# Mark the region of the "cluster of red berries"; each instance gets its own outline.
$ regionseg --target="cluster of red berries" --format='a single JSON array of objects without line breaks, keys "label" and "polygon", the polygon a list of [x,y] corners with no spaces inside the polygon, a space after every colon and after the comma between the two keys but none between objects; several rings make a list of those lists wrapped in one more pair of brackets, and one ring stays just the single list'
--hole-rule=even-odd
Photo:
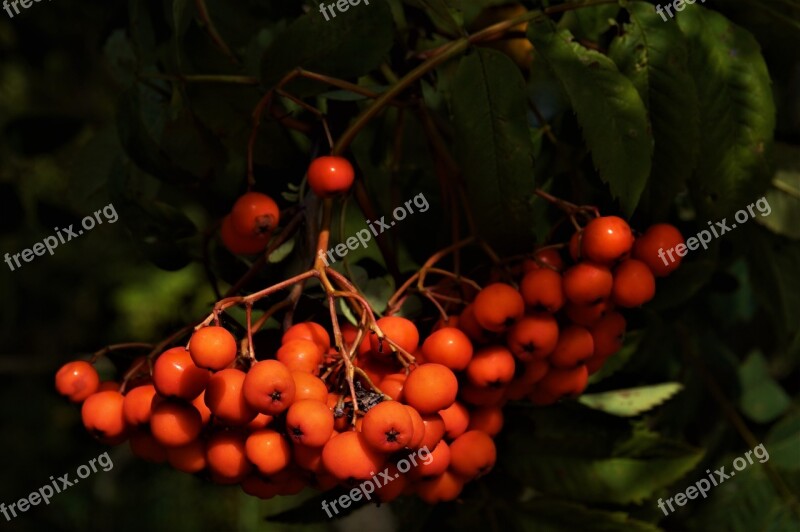
[{"label": "cluster of red berries", "polygon": [[[277,228],[280,220],[280,211],[275,201],[268,195],[257,192],[248,192],[239,198],[235,203],[230,214],[226,215],[223,219],[220,231],[220,237],[223,244],[231,253],[241,255],[251,255],[259,253],[266,249],[273,231]],[[349,191],[354,181],[355,175],[353,166],[347,159],[336,156],[322,156],[313,160],[308,169],[307,174],[309,187],[318,197],[327,198]]]},{"label": "cluster of red berries", "polygon": [[482,289],[456,320],[456,325],[478,346],[475,358],[482,358],[493,371],[490,391],[480,391],[481,382],[467,373],[468,383],[463,392],[478,396],[478,404],[496,401],[528,399],[538,405],[552,404],[562,397],[579,395],[586,388],[589,376],[599,370],[609,358],[621,348],[627,324],[621,310],[637,307],[651,300],[655,294],[655,278],[666,276],[679,266],[680,260],[666,264],[659,256],[659,249],[669,249],[684,242],[681,233],[673,226],[661,223],[653,226],[636,239],[627,222],[616,216],[597,217],[574,234],[569,243],[570,266],[554,247],[542,248],[522,264],[519,290],[505,283],[494,283]]},{"label": "cluster of red berries", "polygon": [[[151,378],[146,373],[128,383],[133,386],[123,395],[115,382],[103,390],[93,365],[83,361],[68,362],[56,375],[56,389],[75,403],[83,402],[81,414],[85,428],[102,443],[119,444],[128,439],[134,454],[150,462],[165,463],[187,473],[201,473],[219,484],[240,484],[247,493],[264,498],[296,493],[307,486],[325,490],[371,478],[388,466],[393,482],[376,489],[376,498],[387,502],[404,493],[414,493],[431,502],[456,498],[465,482],[490,470],[496,458],[492,437],[503,425],[500,408],[478,409],[471,413],[456,398],[458,384],[454,373],[441,363],[417,364],[407,376],[377,336],[364,343],[363,368],[377,380],[377,366],[386,374],[380,381],[403,403],[383,396],[356,380],[358,411],[365,413],[352,428],[353,403],[349,393],[332,393],[319,375],[336,357],[328,332],[318,323],[304,322],[288,328],[274,358],[258,361],[247,367],[248,360],[238,356],[237,340],[224,327],[206,326],[192,334],[188,347],[169,348],[156,359]],[[390,317],[379,320],[387,335],[416,352],[419,335],[411,320]],[[423,347],[423,352],[435,351],[445,358],[471,356],[471,343],[461,334],[462,344],[450,345],[441,339],[446,331],[431,337]],[[399,475],[395,465],[402,457],[425,448],[431,455],[406,475]],[[353,328],[345,328],[344,335],[351,338]]]}]

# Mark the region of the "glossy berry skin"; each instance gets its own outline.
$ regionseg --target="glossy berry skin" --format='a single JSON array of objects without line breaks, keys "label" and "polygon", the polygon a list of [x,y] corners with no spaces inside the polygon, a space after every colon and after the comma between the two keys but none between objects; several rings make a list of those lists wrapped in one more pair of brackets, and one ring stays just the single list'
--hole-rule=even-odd
[{"label": "glossy berry skin", "polygon": [[472,430],[464,433],[453,441],[450,446],[451,455],[450,460],[450,469],[465,478],[470,479],[479,477],[489,472],[493,467],[496,461],[497,453],[494,442],[490,436],[484,432],[476,430]]},{"label": "glossy berry skin", "polygon": [[562,277],[559,273],[547,268],[540,268],[527,273],[522,280],[520,285],[520,289],[524,302],[529,308],[538,309],[540,308],[554,314],[564,305],[564,293],[562,285]]},{"label": "glossy berry skin", "polygon": [[211,375],[209,371],[196,366],[191,357],[189,351],[182,347],[175,347],[166,351],[159,356],[154,365],[153,380],[156,391],[164,397],[175,397],[187,400],[194,400],[205,388]]},{"label": "glossy berry skin", "polygon": [[591,220],[584,229],[581,244],[581,257],[587,260],[603,264],[610,264],[620,259],[632,249],[634,238],[630,227],[626,221],[616,216],[605,216]]},{"label": "glossy berry skin", "polygon": [[88,432],[103,443],[112,444],[117,444],[122,442],[126,436],[127,426],[124,417],[123,408],[124,398],[118,391],[102,391],[89,396],[83,403],[81,410],[82,421]]},{"label": "glossy berry skin", "polygon": [[292,442],[308,447],[322,447],[330,438],[334,430],[334,420],[333,413],[324,402],[312,400],[301,400],[292,404],[287,413],[286,420],[286,427],[287,435]]},{"label": "glossy berry skin", "polygon": [[[411,321],[405,318],[397,316],[388,316],[378,319],[377,324],[384,336],[399,346],[409,354],[416,350],[419,344],[419,333],[415,324]],[[371,346],[374,353],[386,356],[390,356],[393,352],[391,345],[386,340],[380,340],[376,334],[370,334],[370,340]]]},{"label": "glossy berry skin", "polygon": [[521,361],[527,361],[547,357],[555,349],[559,335],[559,327],[554,317],[548,313],[541,312],[525,316],[512,326],[506,337],[507,344],[512,353]]},{"label": "glossy berry skin", "polygon": [[397,401],[384,401],[371,408],[364,417],[361,431],[365,442],[378,452],[390,453],[401,450],[408,445],[414,435],[414,425],[406,407]]},{"label": "glossy berry skin", "polygon": [[223,219],[220,231],[220,238],[223,244],[232,254],[239,255],[253,255],[261,252],[265,250],[269,242],[271,234],[267,233],[256,237],[243,235],[235,231],[230,214]]},{"label": "glossy berry skin", "polygon": [[422,415],[435,413],[452,405],[456,398],[458,390],[458,382],[453,371],[441,364],[427,363],[416,368],[408,376],[403,387],[403,396],[405,403],[416,409]]},{"label": "glossy berry skin", "polygon": [[427,362],[442,364],[455,371],[460,371],[466,368],[470,361],[473,355],[473,348],[472,343],[465,333],[454,327],[444,327],[432,333],[424,342],[422,346],[422,352]]},{"label": "glossy berry skin", "polygon": [[385,455],[373,449],[365,440],[359,432],[349,431],[335,436],[324,445],[322,453],[322,460],[325,468],[339,480],[365,480],[370,478],[377,472],[382,470],[385,462]]},{"label": "glossy berry skin", "polygon": [[202,422],[200,414],[191,404],[176,400],[165,400],[153,407],[150,423],[151,431],[158,443],[166,447],[178,447],[187,445],[197,438],[202,428]]},{"label": "glossy berry skin", "polygon": [[236,340],[231,333],[221,326],[206,326],[194,332],[189,343],[189,352],[196,366],[214,371],[218,371],[228,366],[235,360],[238,350]]},{"label": "glossy berry skin", "polygon": [[353,166],[347,159],[336,156],[323,156],[315,159],[310,165],[307,173],[309,186],[316,195],[322,198],[327,198],[342,193],[347,192],[353,185],[355,174]]},{"label": "glossy berry skin", "polygon": [[310,340],[299,339],[295,340],[290,340],[279,348],[276,354],[277,360],[284,364],[291,371],[304,371],[318,376],[320,370],[320,366],[323,362],[323,354],[318,345]]},{"label": "glossy berry skin", "polygon": [[495,283],[487,286],[478,293],[473,303],[475,321],[486,330],[494,332],[503,332],[524,314],[524,299],[517,290],[510,286],[502,283]]},{"label": "glossy berry skin", "polygon": [[274,229],[278,226],[280,218],[280,211],[276,203],[270,196],[257,192],[248,192],[239,198],[234,205],[230,214],[233,229],[242,236],[253,238],[271,234]]},{"label": "glossy berry skin", "polygon": [[571,325],[562,330],[556,347],[549,359],[551,364],[558,368],[570,368],[574,367],[592,356],[594,351],[594,343],[592,335],[587,329],[575,325]]},{"label": "glossy berry skin", "polygon": [[605,359],[619,351],[621,349],[626,328],[626,319],[619,313],[615,312],[611,312],[596,322],[590,330],[594,341],[594,351],[593,355]]},{"label": "glossy berry skin", "polygon": [[514,358],[510,351],[504,347],[500,346],[489,346],[476,352],[473,358],[466,369],[466,375],[469,381],[474,385],[480,387],[493,387],[497,388],[510,382],[514,375],[515,365]]},{"label": "glossy berry skin", "polygon": [[583,258],[581,252],[581,244],[583,236],[583,230],[574,232],[571,237],[568,246],[570,256],[573,260],[577,262]]},{"label": "glossy berry skin", "polygon": [[144,385],[132,389],[124,396],[123,411],[126,423],[131,426],[143,425],[150,422],[151,415],[151,411],[154,402],[153,400],[156,395],[156,391],[154,385]]},{"label": "glossy berry skin", "polygon": [[549,396],[556,399],[565,396],[576,396],[582,393],[585,389],[588,383],[588,371],[585,365],[580,365],[576,367],[568,369],[564,369],[552,368],[537,385],[536,391],[540,391]]},{"label": "glossy berry skin", "polygon": [[662,277],[666,276],[679,267],[683,258],[673,251],[672,256],[675,260],[671,260],[665,251],[673,249],[680,244],[684,244],[684,240],[679,230],[670,224],[655,224],[647,229],[643,235],[635,240],[632,257],[645,263],[656,277]]},{"label": "glossy berry skin", "polygon": [[208,440],[206,447],[206,462],[216,481],[226,484],[232,484],[242,481],[252,469],[252,464],[247,460],[244,434],[234,431],[226,431],[212,434]]},{"label": "glossy berry skin", "polygon": [[257,416],[257,411],[246,402],[242,388],[245,380],[245,373],[237,369],[229,368],[216,373],[211,378],[205,391],[205,403],[217,420],[231,426],[241,426],[249,423]]},{"label": "glossy berry skin", "polygon": [[613,305],[609,300],[605,299],[595,303],[586,305],[571,303],[565,306],[565,313],[568,319],[575,324],[586,327],[590,327],[609,312],[613,309]]},{"label": "glossy berry skin", "polygon": [[588,305],[596,303],[606,298],[611,294],[613,283],[613,277],[608,268],[599,264],[587,262],[582,262],[570,268],[564,273],[563,282],[564,293],[570,302],[581,305]]},{"label": "glossy berry skin", "polygon": [[628,259],[619,264],[614,271],[614,277],[612,295],[613,302],[621,307],[630,308],[637,307],[651,300],[655,294],[655,279],[651,271],[644,262],[634,259]]},{"label": "glossy berry skin", "polygon": [[254,432],[249,435],[246,441],[246,455],[249,461],[255,465],[261,474],[269,476],[279,472],[287,467],[291,460],[291,447],[288,441],[279,432],[269,429],[263,429]]},{"label": "glossy berry skin", "polygon": [[564,268],[564,261],[557,249],[549,248],[535,252],[533,258],[527,258],[523,263],[523,269],[525,273],[542,268],[549,268],[556,271],[562,271]]},{"label": "glossy berry skin", "polygon": [[100,385],[100,380],[97,372],[91,364],[85,361],[73,361],[65,364],[56,372],[55,385],[57,391],[74,403],[80,403],[97,391]]},{"label": "glossy berry skin", "polygon": [[330,336],[323,326],[314,322],[303,322],[295,324],[288,328],[282,337],[282,345],[292,340],[296,340],[300,339],[312,341],[318,345],[323,353],[328,351],[331,347],[330,340]]},{"label": "glossy berry skin", "polygon": [[243,383],[243,396],[248,405],[259,412],[270,415],[276,415],[288,409],[294,400],[296,393],[296,383],[291,371],[282,363],[276,360],[263,360],[253,365],[247,373]]}]

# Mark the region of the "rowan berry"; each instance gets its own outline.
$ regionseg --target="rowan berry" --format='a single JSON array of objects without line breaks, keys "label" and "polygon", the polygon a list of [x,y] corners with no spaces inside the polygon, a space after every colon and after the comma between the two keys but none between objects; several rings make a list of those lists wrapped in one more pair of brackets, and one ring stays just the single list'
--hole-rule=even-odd
[{"label": "rowan berry", "polygon": [[563,276],[563,287],[566,298],[573,303],[581,305],[594,304],[606,298],[611,294],[613,283],[613,277],[608,268],[602,265],[588,262],[581,262],[568,269]]},{"label": "rowan berry", "polygon": [[320,401],[324,403],[327,401],[328,393],[327,387],[323,381],[318,377],[307,372],[299,371],[291,371],[290,373],[295,385],[295,392],[294,401],[298,401],[306,399]]},{"label": "rowan berry", "polygon": [[191,404],[178,400],[164,400],[153,407],[150,423],[150,428],[155,439],[162,445],[166,447],[178,447],[186,445],[197,438],[202,428],[202,422],[200,414]]},{"label": "rowan berry", "polygon": [[470,416],[470,412],[463,403],[456,401],[449,407],[439,411],[445,423],[445,435],[448,440],[454,439],[466,431],[469,424]]},{"label": "rowan berry", "polygon": [[141,428],[130,434],[129,443],[132,454],[148,462],[160,464],[166,462],[167,458],[166,448],[162,446],[146,428]]},{"label": "rowan berry", "polygon": [[521,294],[511,286],[501,283],[494,283],[482,289],[473,302],[475,319],[482,328],[494,332],[501,332],[505,330],[524,314],[524,302]]},{"label": "rowan berry", "polygon": [[206,443],[199,439],[195,439],[185,446],[167,448],[166,450],[168,463],[175,469],[186,473],[193,474],[205,469],[207,464],[206,455]]},{"label": "rowan berry", "polygon": [[443,365],[454,371],[460,371],[466,368],[473,355],[473,348],[472,343],[466,334],[454,327],[443,327],[432,333],[423,343],[422,348],[422,352],[427,362],[438,363]]},{"label": "rowan berry", "polygon": [[[302,469],[317,473],[321,473],[326,472],[322,462],[322,454],[323,446],[317,447],[310,447],[303,445],[294,445],[292,451],[293,460],[296,465]],[[339,433],[332,432],[331,437]]]},{"label": "rowan berry", "polygon": [[421,414],[421,418],[424,426],[424,435],[419,447],[421,448],[426,447],[430,449],[434,448],[445,436],[446,428],[442,416],[438,413],[426,414]]},{"label": "rowan berry", "polygon": [[302,339],[291,340],[284,344],[278,349],[276,357],[278,361],[282,362],[289,370],[295,371],[304,371],[318,376],[320,370],[320,366],[323,362],[323,354],[318,345],[313,341]]},{"label": "rowan berry", "polygon": [[318,323],[309,321],[305,322],[297,323],[288,328],[283,335],[281,342],[285,344],[292,340],[306,340],[311,341],[318,345],[321,352],[326,353],[331,347],[330,337],[327,331]]},{"label": "rowan berry", "polygon": [[398,451],[407,446],[414,436],[414,425],[406,407],[397,401],[384,401],[369,409],[363,419],[361,432],[365,442],[377,451],[387,453]]},{"label": "rowan berry", "polygon": [[395,401],[401,401],[403,397],[402,393],[407,377],[404,373],[389,374],[381,381],[379,387],[383,393],[387,395]]},{"label": "rowan berry", "polygon": [[581,256],[591,261],[604,264],[610,264],[620,259],[632,249],[634,238],[630,227],[626,221],[616,216],[605,216],[591,220],[584,229],[581,241]]},{"label": "rowan berry", "polygon": [[248,405],[257,411],[265,414],[276,415],[288,409],[296,397],[297,385],[291,371],[282,362],[275,360],[263,360],[254,364],[247,373],[244,379],[242,390],[244,398]]},{"label": "rowan berry", "polygon": [[245,373],[237,369],[229,368],[215,373],[208,382],[204,399],[206,404],[216,418],[225,424],[235,426],[246,425],[256,417],[257,411],[244,399],[243,386],[245,379]]},{"label": "rowan berry", "polygon": [[244,427],[245,430],[252,431],[263,429],[269,426],[272,422],[274,418],[273,416],[261,413],[258,413],[255,418],[246,425]]},{"label": "rowan berry", "polygon": [[512,326],[506,337],[507,344],[512,353],[521,361],[527,361],[548,356],[555,348],[559,335],[559,327],[554,317],[547,313],[541,312],[525,316]]},{"label": "rowan berry", "polygon": [[457,475],[450,471],[446,471],[440,475],[435,477],[424,479],[415,485],[416,492],[421,499],[429,504],[435,504],[455,500],[460,494],[463,489],[464,481]]},{"label": "rowan berry", "polygon": [[626,327],[626,320],[622,315],[616,312],[611,312],[596,322],[592,327],[590,332],[593,338],[594,350],[594,356],[598,356],[605,359],[617,352],[621,349]]},{"label": "rowan berry", "polygon": [[269,233],[259,236],[246,236],[239,233],[234,229],[232,220],[230,214],[223,218],[220,231],[220,237],[223,244],[228,251],[236,255],[253,255],[261,252],[265,250],[269,243],[270,237]]},{"label": "rowan berry", "polygon": [[480,387],[492,387],[496,388],[507,384],[513,379],[515,367],[514,357],[507,348],[500,346],[492,346],[483,348],[476,352],[466,369],[466,375],[470,383]]},{"label": "rowan berry", "polygon": [[270,499],[278,495],[280,490],[280,485],[274,482],[269,479],[265,479],[255,474],[251,474],[243,479],[241,483],[242,490],[247,494],[265,500]]},{"label": "rowan berry", "polygon": [[557,368],[571,368],[591,357],[594,351],[594,342],[591,333],[585,328],[574,325],[570,325],[562,330],[556,347],[549,359],[550,363]]},{"label": "rowan berry", "polygon": [[580,365],[573,368],[566,369],[552,368],[538,384],[535,392],[543,393],[556,398],[564,396],[576,396],[582,393],[585,389],[588,383],[588,371],[585,365]]},{"label": "rowan berry", "polygon": [[508,391],[509,385],[494,387],[478,386],[468,381],[459,391],[459,398],[466,403],[475,406],[488,406],[499,405],[504,402],[506,395]]},{"label": "rowan berry", "polygon": [[233,229],[242,236],[253,238],[269,234],[278,226],[280,218],[280,211],[274,200],[268,195],[257,192],[249,192],[242,195],[235,203],[230,213]]},{"label": "rowan berry", "polygon": [[574,323],[586,327],[590,327],[606,314],[613,309],[613,305],[608,299],[604,299],[598,302],[586,305],[572,303],[568,303],[565,307],[565,313],[568,319]]},{"label": "rowan berry", "polygon": [[387,469],[386,473],[388,477],[394,480],[391,482],[386,482],[380,486],[375,491],[375,497],[383,503],[388,503],[400,497],[409,485],[409,478],[401,473],[395,464],[390,464]]},{"label": "rowan berry", "polygon": [[655,224],[647,229],[643,235],[635,240],[632,257],[645,263],[656,277],[663,277],[668,275],[673,271],[678,268],[683,258],[676,253],[668,255],[671,260],[667,260],[666,250],[672,250],[685,243],[683,237],[677,228],[669,224]]},{"label": "rowan berry", "polygon": [[123,442],[127,434],[127,426],[125,422],[123,411],[124,397],[117,391],[102,391],[90,395],[83,403],[81,410],[82,421],[88,432],[103,443],[114,445]]},{"label": "rowan berry", "polygon": [[408,376],[403,387],[403,398],[407,404],[418,410],[420,414],[430,414],[449,407],[455,401],[458,390],[458,382],[452,370],[441,364],[429,363],[417,367]]},{"label": "rowan berry", "polygon": [[200,414],[202,423],[204,426],[208,424],[210,420],[212,415],[211,411],[208,407],[205,402],[205,389],[202,393],[190,402]]},{"label": "rowan berry", "polygon": [[526,362],[522,368],[522,374],[517,376],[509,385],[506,394],[506,398],[510,400],[520,400],[529,394],[533,388],[535,384],[543,378],[549,370],[549,365],[544,359],[535,359],[529,362]]},{"label": "rowan berry", "polygon": [[428,455],[423,462],[418,463],[415,469],[411,470],[411,477],[414,479],[428,478],[438,476],[445,472],[450,464],[451,456],[450,447],[445,440],[441,440],[434,449],[428,451]]},{"label": "rowan berry", "polygon": [[502,408],[495,406],[488,406],[475,409],[470,414],[470,421],[467,430],[479,430],[484,432],[493,437],[499,434],[504,424],[504,417]]},{"label": "rowan berry", "polygon": [[163,397],[175,397],[187,400],[191,400],[197,397],[206,387],[211,374],[208,370],[197,367],[186,349],[182,347],[174,347],[161,354],[155,362],[153,372],[153,383],[156,390]]},{"label": "rowan berry", "polygon": [[425,424],[423,419],[417,410],[410,406],[404,404],[404,407],[407,411],[412,421],[413,433],[411,438],[407,445],[408,449],[416,449],[420,448],[425,437]]},{"label": "rowan berry", "polygon": [[325,402],[313,400],[296,401],[289,407],[286,417],[286,432],[292,442],[309,447],[322,447],[330,438],[334,430],[334,419],[333,414]]},{"label": "rowan berry", "polygon": [[523,263],[523,269],[524,273],[539,269],[546,268],[557,271],[562,271],[564,267],[564,261],[559,252],[553,248],[540,249],[534,253],[533,258],[526,258]]},{"label": "rowan berry", "polygon": [[275,430],[267,429],[263,429],[251,433],[247,438],[245,445],[246,456],[249,461],[254,464],[260,473],[267,476],[272,475],[286,468],[291,461],[292,451],[291,446],[284,436]]},{"label": "rowan berry", "polygon": [[341,481],[354,480],[366,480],[382,469],[385,462],[385,455],[375,450],[368,444],[360,433],[353,431],[348,431],[336,435],[326,443],[323,449],[322,456],[324,467]]},{"label": "rowan berry", "polygon": [[324,156],[314,159],[307,172],[308,180],[308,184],[311,189],[318,197],[325,198],[346,192],[350,189],[353,184],[355,177],[355,172],[351,163],[346,158],[335,156]]},{"label": "rowan berry", "polygon": [[[377,320],[377,324],[384,336],[407,352],[411,353],[416,350],[419,344],[419,333],[415,324],[411,321],[405,318],[397,316],[387,316]],[[384,355],[391,355],[393,351],[392,346],[385,339],[381,339],[375,334],[370,334],[370,341],[373,353]]]},{"label": "rowan berry", "polygon": [[627,308],[637,307],[651,300],[655,294],[655,279],[651,271],[644,262],[634,259],[628,259],[619,264],[614,271],[612,298],[615,304]]},{"label": "rowan berry", "polygon": [[489,340],[489,336],[482,326],[478,323],[475,317],[475,308],[473,303],[466,306],[459,317],[457,325],[459,329],[463,331],[470,339],[477,343],[487,343]]},{"label": "rowan berry", "polygon": [[542,309],[555,314],[564,304],[564,290],[562,286],[562,276],[557,272],[547,268],[541,268],[527,273],[523,278],[520,285],[520,289],[524,302],[529,308],[536,309]]},{"label": "rowan berry", "polygon": [[235,360],[238,350],[236,340],[232,334],[221,326],[206,326],[194,332],[189,341],[189,353],[196,366],[214,371],[218,371],[227,367]]},{"label": "rowan berry", "polygon": [[148,384],[131,389],[124,397],[123,406],[123,412],[126,423],[130,426],[144,425],[150,422],[151,414],[151,409],[153,405],[153,400],[156,395],[155,387],[151,384]]},{"label": "rowan berry", "polygon": [[80,403],[97,391],[100,385],[100,380],[97,372],[91,364],[85,361],[73,361],[65,364],[57,371],[55,378],[55,386],[58,393],[68,398],[71,402]]},{"label": "rowan berry", "polygon": [[451,456],[450,461],[450,470],[468,479],[476,478],[487,473],[493,468],[496,461],[496,448],[494,442],[490,436],[484,432],[476,430],[466,432],[454,440],[450,445]]},{"label": "rowan berry", "polygon": [[232,484],[237,483],[244,479],[250,472],[253,466],[246,456],[245,436],[237,431],[223,431],[212,434],[209,438],[206,447],[206,461],[213,478],[217,483]]}]

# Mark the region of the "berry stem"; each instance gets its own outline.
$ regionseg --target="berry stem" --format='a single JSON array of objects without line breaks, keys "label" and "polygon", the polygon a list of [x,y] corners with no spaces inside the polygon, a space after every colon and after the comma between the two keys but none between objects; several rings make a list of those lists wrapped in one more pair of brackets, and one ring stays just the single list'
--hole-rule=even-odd
[{"label": "berry stem", "polygon": [[89,363],[93,364],[100,358],[107,355],[112,352],[130,349],[152,349],[153,345],[149,343],[137,342],[125,343],[113,344],[106,346],[92,354]]},{"label": "berry stem", "polygon": [[210,37],[221,51],[236,65],[240,65],[240,61],[219,33],[216,28],[210,16],[205,0],[195,0],[195,5],[198,11],[198,14]]}]

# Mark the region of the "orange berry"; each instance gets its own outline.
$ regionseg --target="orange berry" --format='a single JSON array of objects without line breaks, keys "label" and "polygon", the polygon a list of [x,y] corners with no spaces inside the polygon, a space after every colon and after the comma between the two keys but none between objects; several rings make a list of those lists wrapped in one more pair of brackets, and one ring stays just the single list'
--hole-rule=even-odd
[{"label": "orange berry", "polygon": [[151,384],[148,384],[131,389],[124,397],[123,406],[123,412],[126,423],[130,426],[134,426],[146,424],[150,422],[153,400],[156,395],[155,387]]},{"label": "orange berry", "polygon": [[364,417],[361,431],[365,442],[377,451],[388,453],[400,450],[408,445],[414,435],[414,425],[406,407],[397,401],[384,401],[370,408]]},{"label": "orange berry", "polygon": [[467,408],[461,402],[456,401],[449,408],[438,411],[445,423],[446,434],[446,438],[450,440],[454,439],[466,431],[469,424],[470,414]]},{"label": "orange berry", "polygon": [[286,417],[286,429],[288,437],[295,443],[310,447],[322,447],[330,438],[334,430],[334,422],[333,413],[324,402],[313,400],[300,400],[293,403],[288,410]]},{"label": "orange berry", "polygon": [[606,216],[592,219],[584,228],[581,243],[581,254],[589,260],[600,263],[612,263],[621,258],[631,250],[634,242],[634,238],[630,227],[626,221],[616,216]]},{"label": "orange berry", "polygon": [[284,344],[278,349],[276,357],[278,361],[282,362],[289,370],[295,371],[304,371],[315,375],[319,375],[320,366],[323,362],[323,353],[315,342],[303,339],[291,340]]},{"label": "orange berry", "polygon": [[482,328],[494,332],[501,332],[505,330],[524,314],[524,302],[521,294],[511,286],[501,283],[494,283],[482,289],[478,294],[473,302],[475,319]]},{"label": "orange berry", "polygon": [[608,298],[611,294],[613,283],[613,277],[608,268],[602,265],[586,262],[582,262],[568,269],[563,275],[563,287],[565,295],[570,302],[580,305],[591,305]]},{"label": "orange berry", "polygon": [[535,393],[542,393],[548,396],[558,398],[564,396],[576,396],[583,392],[588,383],[588,370],[585,365],[580,365],[574,368],[564,369],[552,368],[542,380],[538,384]]},{"label": "orange berry", "polygon": [[279,432],[269,429],[261,429],[250,434],[246,441],[246,455],[248,460],[255,465],[261,474],[269,476],[274,474],[282,470],[288,466],[291,460],[291,447],[286,439]]},{"label": "orange berry", "polygon": [[269,243],[270,237],[269,233],[259,236],[246,236],[236,232],[230,215],[227,215],[223,218],[220,230],[220,239],[227,250],[234,255],[253,255],[261,252],[265,250]]},{"label": "orange berry", "polygon": [[198,437],[202,427],[201,416],[191,404],[176,400],[164,400],[153,407],[150,423],[152,434],[159,443],[166,447],[177,447],[186,445]]},{"label": "orange berry", "polygon": [[282,362],[275,360],[263,360],[254,364],[246,374],[243,384],[243,396],[248,405],[259,412],[271,415],[277,415],[289,408],[296,396],[296,384],[291,371]]},{"label": "orange berry", "polygon": [[496,406],[482,407],[472,411],[470,417],[470,421],[467,430],[477,430],[482,431],[493,437],[497,435],[502,429],[504,422],[504,417],[502,409]]},{"label": "orange berry", "polygon": [[[420,336],[415,324],[406,318],[395,316],[387,316],[377,320],[377,324],[384,336],[399,346],[410,354],[418,348]],[[376,334],[370,334],[370,340],[372,352],[387,356],[391,355],[393,350],[389,342],[385,340],[380,340]]]},{"label": "orange berry", "polygon": [[322,458],[325,468],[340,480],[366,480],[382,470],[385,460],[384,454],[375,451],[364,439],[359,432],[349,431],[336,435],[327,442],[323,449]]},{"label": "orange berry", "polygon": [[213,434],[209,437],[206,447],[206,459],[208,467],[213,476],[215,481],[227,484],[241,482],[252,469],[252,465],[248,460],[246,454],[245,437],[237,431],[225,431]]},{"label": "orange berry", "polygon": [[496,448],[494,442],[487,433],[477,430],[472,430],[466,432],[454,440],[450,446],[451,455],[450,466],[452,471],[468,479],[476,478],[485,474],[492,469],[496,461]]},{"label": "orange berry", "polygon": [[196,439],[184,446],[167,448],[166,450],[168,463],[175,469],[186,473],[193,474],[203,470],[207,465],[205,444],[202,440]]},{"label": "orange berry", "polygon": [[675,249],[679,245],[684,245],[684,240],[679,230],[670,224],[655,224],[647,229],[643,235],[636,239],[633,249],[633,258],[645,263],[656,277],[662,277],[666,276],[679,267],[683,257],[675,253],[668,255],[672,260],[667,259],[666,251]]},{"label": "orange berry", "polygon": [[323,403],[327,401],[328,392],[327,387],[323,381],[318,377],[306,372],[300,371],[290,371],[293,381],[294,379],[296,393],[293,401],[308,399],[324,402]]},{"label": "orange berry", "polygon": [[245,379],[245,373],[237,369],[229,368],[216,373],[211,377],[205,392],[205,403],[216,418],[223,423],[234,426],[246,425],[256,417],[257,411],[251,407],[245,399],[243,391],[243,386]]},{"label": "orange berry", "polygon": [[450,446],[443,440],[431,451],[430,450],[427,457],[421,462],[416,467],[411,473],[412,478],[417,479],[428,477],[435,477],[445,472],[450,464],[451,456]]},{"label": "orange berry", "polygon": [[581,363],[591,357],[594,351],[594,342],[591,333],[586,329],[582,327],[574,325],[570,325],[562,330],[556,347],[549,360],[552,365],[558,368],[571,368]]},{"label": "orange berry", "polygon": [[142,428],[133,432],[130,436],[129,443],[132,453],[139,458],[151,463],[165,463],[167,458],[166,448],[162,446],[146,428]]},{"label": "orange berry", "polygon": [[525,273],[538,269],[547,268],[557,271],[563,270],[564,266],[564,262],[558,250],[551,248],[536,251],[533,258],[526,258],[523,264],[523,269]]},{"label": "orange berry", "polygon": [[309,321],[295,324],[288,328],[282,338],[282,344],[285,344],[292,340],[306,340],[311,341],[318,345],[322,353],[327,352],[331,346],[330,337],[327,331],[318,323]]},{"label": "orange berry", "polygon": [[209,371],[197,367],[191,357],[189,351],[182,347],[175,347],[166,351],[159,356],[154,365],[153,376],[153,383],[157,392],[164,397],[175,397],[187,400],[191,400],[197,397],[205,388],[211,375]]},{"label": "orange berry", "polygon": [[126,437],[127,426],[125,422],[123,411],[124,397],[117,391],[102,391],[91,395],[84,401],[81,410],[82,421],[88,432],[103,443],[112,444],[121,443]]},{"label": "orange berry", "polygon": [[520,292],[525,303],[528,307],[536,310],[541,309],[551,313],[557,312],[564,304],[564,292],[562,286],[562,278],[561,274],[548,268],[541,268],[528,272],[523,278],[520,285]]},{"label": "orange berry", "polygon": [[314,194],[321,198],[327,198],[342,193],[347,192],[353,184],[355,177],[355,172],[351,163],[345,158],[338,156],[322,156],[314,159],[307,170],[308,184]]},{"label": "orange berry", "polygon": [[467,335],[460,330],[454,327],[443,327],[432,333],[424,342],[422,346],[422,352],[427,362],[438,363],[443,365],[455,371],[460,371],[466,368],[472,358],[473,352],[473,348],[472,343]]},{"label": "orange berry", "polygon": [[417,410],[410,406],[404,405],[412,421],[413,434],[407,445],[408,449],[415,449],[420,448],[425,437],[425,424],[422,417]]},{"label": "orange berry", "polygon": [[421,499],[429,504],[435,504],[455,500],[460,494],[464,485],[464,481],[455,474],[450,471],[445,471],[441,475],[423,480],[416,485],[416,492]]},{"label": "orange berry", "polygon": [[475,353],[472,360],[466,369],[466,375],[469,381],[473,384],[480,387],[497,387],[502,386],[510,382],[514,378],[515,365],[514,358],[510,351],[506,348],[501,346],[490,346],[481,349]]},{"label": "orange berry", "polygon": [[253,238],[270,234],[278,226],[280,218],[280,211],[276,203],[270,196],[257,192],[248,192],[238,198],[233,207],[230,216],[233,229],[242,236]]},{"label": "orange berry", "polygon": [[206,326],[194,332],[190,339],[189,346],[190,355],[196,366],[215,371],[221,370],[229,366],[235,360],[238,350],[236,340],[231,333],[221,326]]},{"label": "orange berry", "polygon": [[655,294],[655,277],[649,268],[644,262],[633,259],[627,259],[620,263],[614,271],[612,296],[613,302],[622,307],[629,308],[638,307],[651,300]]},{"label": "orange berry", "polygon": [[403,390],[404,401],[422,414],[431,414],[451,406],[455,400],[458,390],[458,382],[452,370],[441,364],[429,363],[417,367],[408,376],[405,382]]},{"label": "orange berry", "polygon": [[421,415],[424,428],[424,433],[423,438],[419,445],[420,448],[426,448],[431,449],[436,447],[440,441],[444,438],[446,430],[444,420],[439,413],[432,413],[434,414]]},{"label": "orange berry", "polygon": [[55,378],[55,385],[57,392],[68,398],[71,402],[79,403],[83,401],[98,390],[100,383],[98,374],[94,367],[89,363],[85,361],[73,361],[65,364],[57,371]]},{"label": "orange berry", "polygon": [[402,392],[407,376],[403,373],[397,373],[386,376],[380,383],[379,387],[383,393],[387,395],[395,401],[402,401]]},{"label": "orange berry", "polygon": [[557,345],[559,334],[559,327],[554,317],[547,313],[542,312],[525,316],[512,326],[507,335],[506,339],[509,349],[521,361],[529,361],[544,358],[551,354]]}]

